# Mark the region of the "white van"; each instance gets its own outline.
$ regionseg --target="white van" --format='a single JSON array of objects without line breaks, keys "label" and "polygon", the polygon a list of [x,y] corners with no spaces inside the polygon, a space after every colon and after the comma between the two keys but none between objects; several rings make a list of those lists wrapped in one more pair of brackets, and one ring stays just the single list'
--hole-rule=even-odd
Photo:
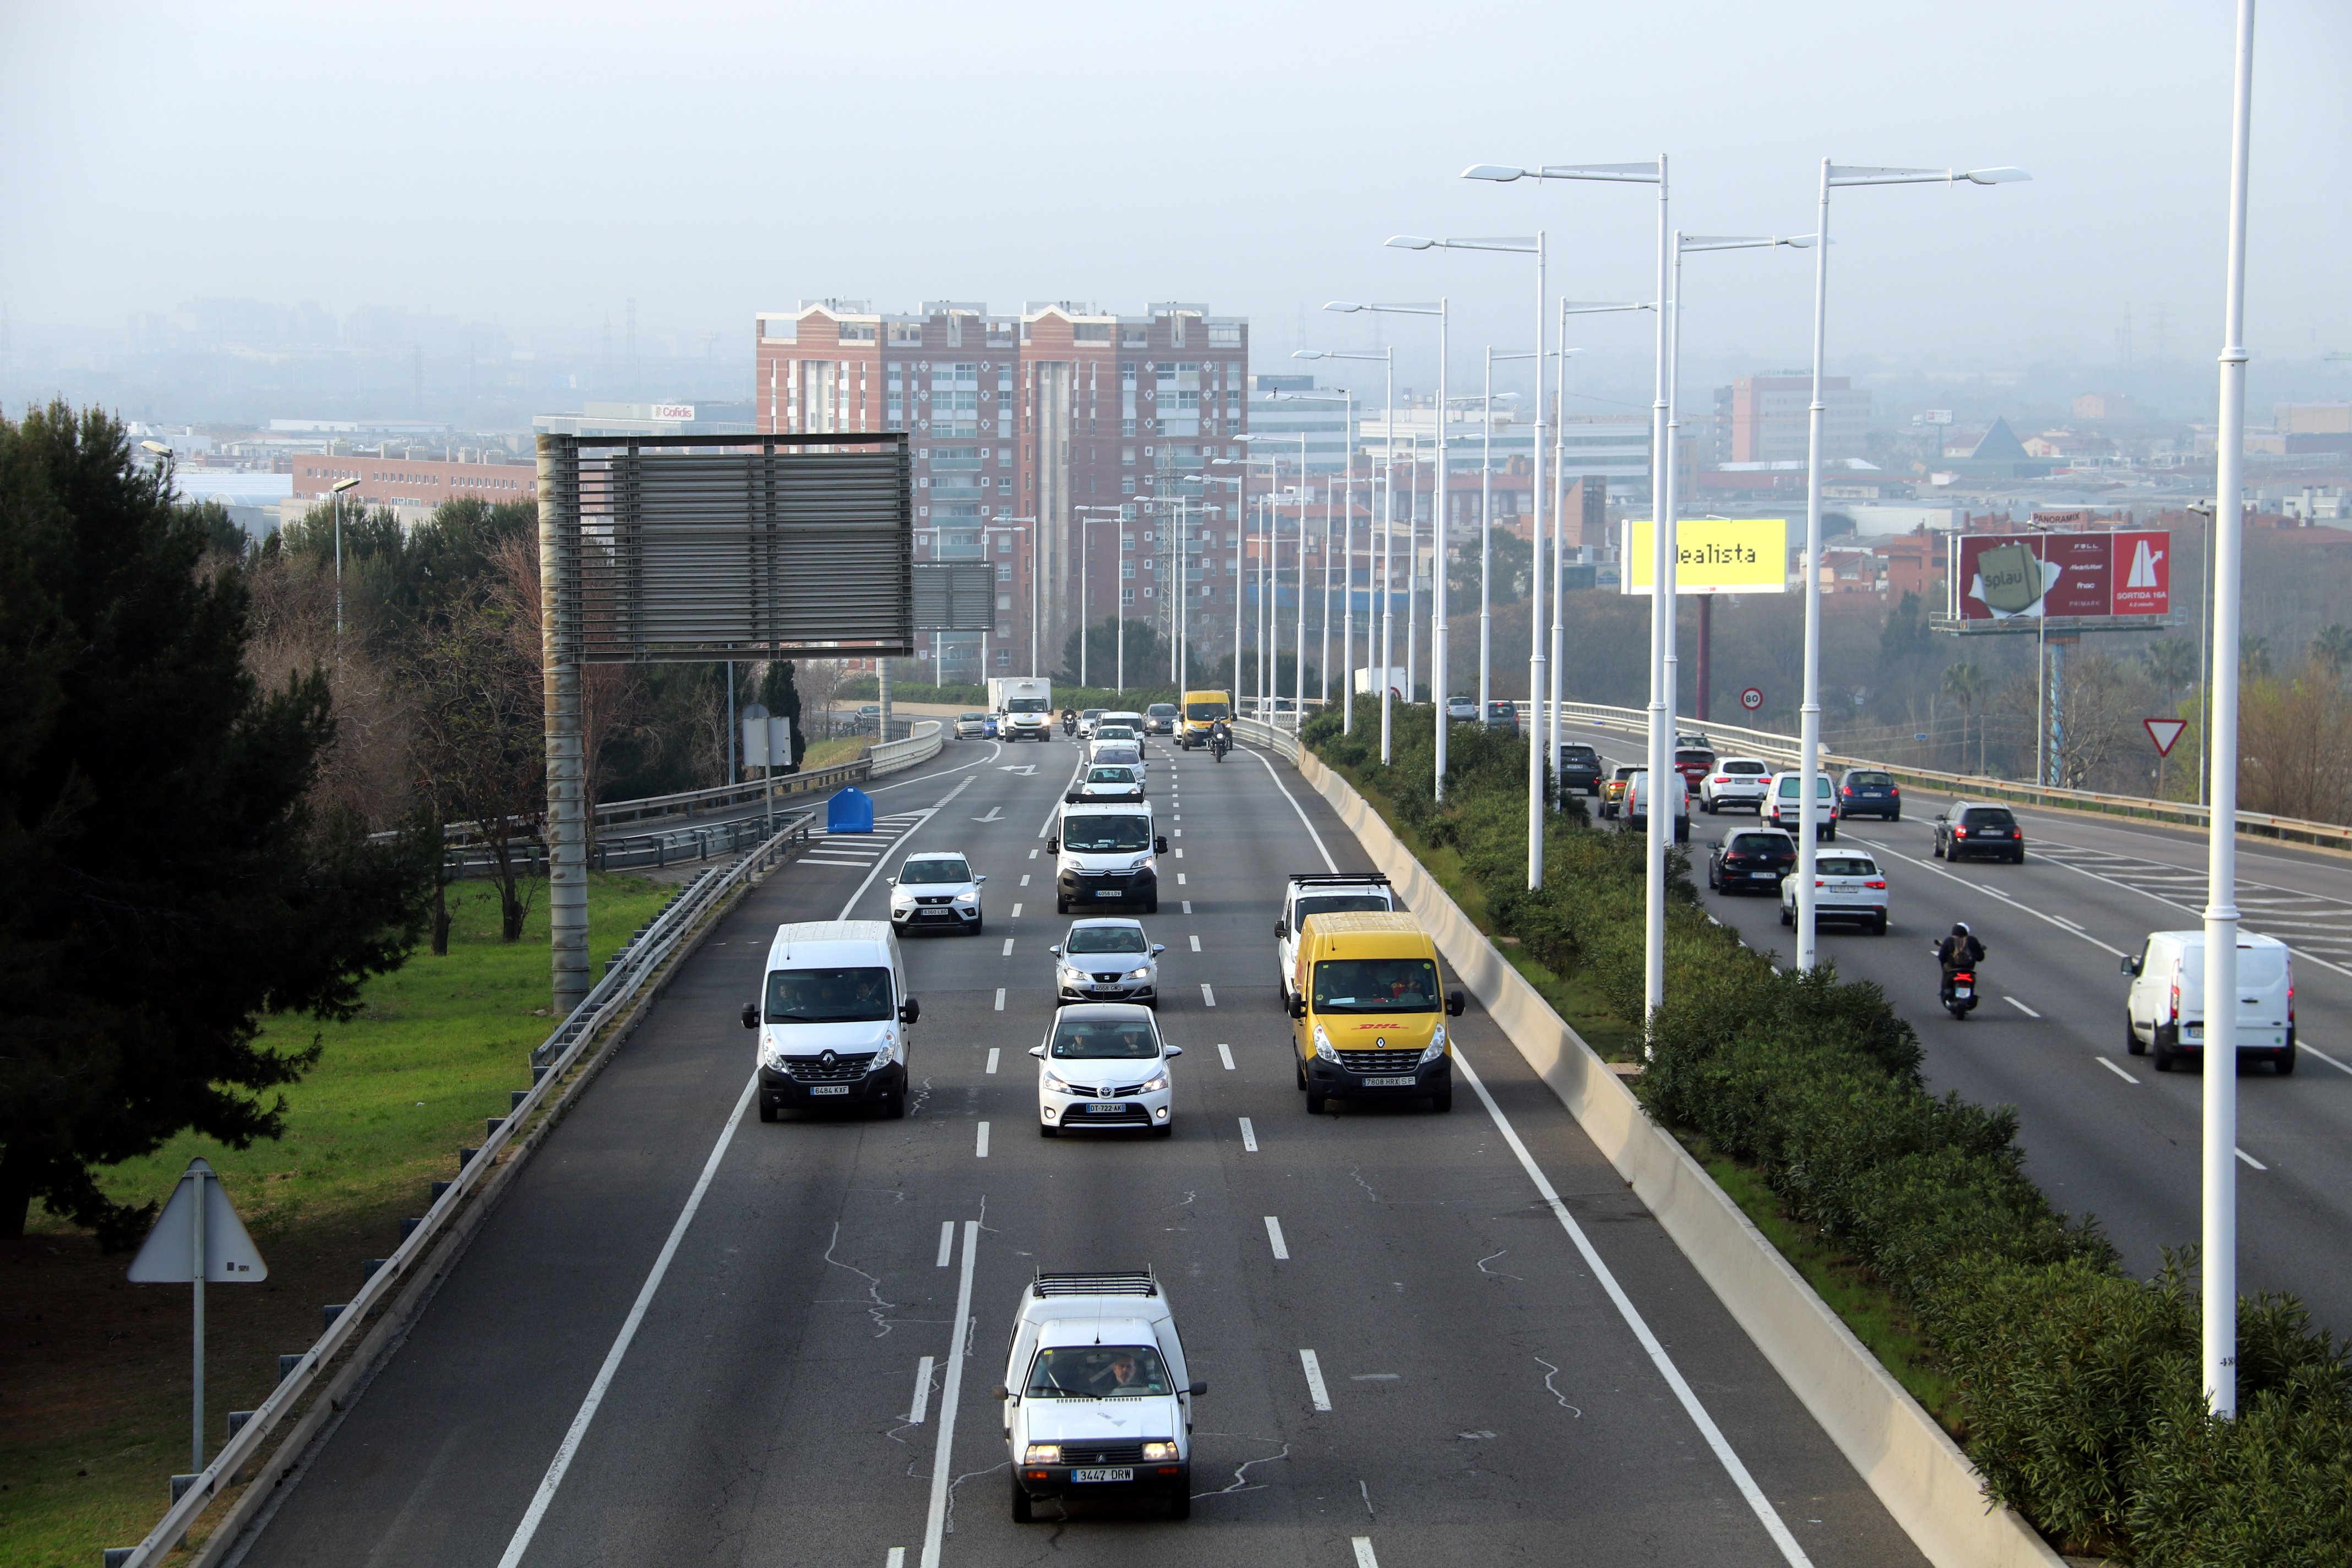
[{"label": "white van", "polygon": [[[1759,808],[1759,819],[1793,836],[1800,832],[1803,773],[1791,771],[1774,774],[1769,782],[1764,800]],[[1827,772],[1816,773],[1816,841],[1834,841],[1837,837],[1838,807],[1833,787]]]},{"label": "white van", "polygon": [[[1647,833],[1652,795],[1649,785],[1649,772],[1646,768],[1634,771],[1629,777],[1621,811],[1628,831]],[[1665,792],[1673,817],[1672,836],[1675,842],[1686,843],[1690,840],[1689,791],[1686,780],[1677,770],[1668,773]]]},{"label": "white van", "polygon": [[1034,1522],[1033,1502],[1041,1499],[1164,1499],[1174,1520],[1190,1518],[1191,1401],[1207,1393],[1205,1383],[1192,1382],[1166,1296],[1149,1268],[1090,1273],[1039,1272],[1024,1292],[1015,1313],[1003,1380],[991,1391],[1001,1403],[1011,1471],[1011,1513],[1015,1523]]},{"label": "white van", "polygon": [[1046,847],[1055,858],[1056,913],[1070,914],[1074,906],[1092,908],[1109,902],[1140,906],[1144,913],[1157,912],[1156,855],[1168,852],[1168,839],[1156,835],[1150,805],[1144,801],[1080,801],[1065,804]]},{"label": "white van", "polygon": [[896,931],[885,921],[803,921],[780,925],[771,946],[761,1000],[742,1008],[742,1026],[757,1031],[758,1108],[761,1121],[773,1122],[783,1108],[874,1107],[893,1120],[905,1116],[910,1032],[919,1015],[919,1004],[908,994],[907,973]]},{"label": "white van", "polygon": [[[2122,971],[2134,977],[2127,994],[2127,1049],[2131,1055],[2152,1054],[2157,1070],[2169,1073],[2179,1059],[2202,1060],[2206,937],[2201,930],[2151,932],[2142,953],[2123,958]],[[2290,952],[2276,938],[2242,932],[2238,946],[2238,1056],[2269,1060],[2280,1076],[2293,1073],[2295,1063],[2295,1029]]]}]

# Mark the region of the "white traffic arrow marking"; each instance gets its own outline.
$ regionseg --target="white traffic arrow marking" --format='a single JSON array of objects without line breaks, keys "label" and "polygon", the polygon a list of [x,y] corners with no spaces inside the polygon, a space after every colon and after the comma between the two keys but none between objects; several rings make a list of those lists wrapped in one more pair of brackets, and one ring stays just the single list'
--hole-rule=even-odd
[{"label": "white traffic arrow marking", "polygon": [[1001,767],[999,770],[1025,776],[1034,776],[1036,771],[1036,764],[1017,765],[1007,764]]},{"label": "white traffic arrow marking", "polygon": [[1001,819],[1002,814],[1002,806],[994,806],[987,815],[971,820],[978,823],[988,823]]}]

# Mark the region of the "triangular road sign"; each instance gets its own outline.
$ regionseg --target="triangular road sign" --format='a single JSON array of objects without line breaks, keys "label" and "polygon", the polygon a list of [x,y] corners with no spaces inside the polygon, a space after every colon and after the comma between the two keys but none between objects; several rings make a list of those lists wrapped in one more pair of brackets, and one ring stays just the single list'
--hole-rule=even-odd
[{"label": "triangular road sign", "polygon": [[2188,726],[2188,721],[2177,719],[2148,718],[2143,721],[2160,756],[2167,756]]},{"label": "triangular road sign", "polygon": [[265,1280],[268,1272],[213,1170],[205,1160],[193,1159],[127,1273],[130,1282],[191,1283],[195,1278],[194,1212],[200,1194],[204,1203],[205,1280],[209,1283],[248,1283]]}]

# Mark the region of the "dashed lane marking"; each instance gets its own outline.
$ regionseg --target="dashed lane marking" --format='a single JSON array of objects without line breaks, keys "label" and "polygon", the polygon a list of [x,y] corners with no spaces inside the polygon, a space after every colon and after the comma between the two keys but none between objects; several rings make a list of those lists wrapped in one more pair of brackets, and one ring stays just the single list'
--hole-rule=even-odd
[{"label": "dashed lane marking", "polygon": [[1273,1255],[1276,1260],[1288,1260],[1289,1255],[1277,1216],[1268,1215],[1264,1219]]},{"label": "dashed lane marking", "polygon": [[1219,1042],[1217,1047],[1223,1068],[1227,1070],[1234,1070],[1235,1067],[1228,1044],[1224,1042]]},{"label": "dashed lane marking", "polygon": [[1258,1146],[1254,1129],[1252,1119],[1248,1117],[1238,1118],[1240,1133],[1244,1150],[1251,1152],[1258,1152]]},{"label": "dashed lane marking", "polygon": [[951,1261],[954,1237],[954,1220],[941,1222],[941,1231],[936,1264],[940,1268],[947,1268]]},{"label": "dashed lane marking", "polygon": [[1191,951],[1198,954],[1202,950],[1200,939],[1197,933],[1190,934]]},{"label": "dashed lane marking", "polygon": [[2005,995],[2003,999],[2030,1018],[2040,1019],[2042,1016],[2016,997]]},{"label": "dashed lane marking", "polygon": [[1020,918],[1024,905],[1016,901],[1011,908],[1009,918],[1016,919]]},{"label": "dashed lane marking", "polygon": [[1006,988],[1001,987],[995,989],[993,1011],[1004,1011]]},{"label": "dashed lane marking", "polygon": [[1002,955],[1008,956],[1013,952],[1015,939],[1009,937],[1004,940]]},{"label": "dashed lane marking", "polygon": [[983,1121],[977,1123],[976,1158],[987,1158],[989,1153],[990,1123]]},{"label": "dashed lane marking", "polygon": [[998,1073],[1001,1047],[990,1047],[984,1068],[984,1073],[990,1075]]},{"label": "dashed lane marking", "polygon": [[920,1425],[924,1423],[929,1406],[931,1377],[935,1363],[934,1357],[927,1355],[919,1358],[913,1397],[906,1419],[908,1425]]},{"label": "dashed lane marking", "polygon": [[1332,1407],[1316,1352],[1303,1347],[1298,1352],[1314,1410],[1328,1414]]},{"label": "dashed lane marking", "polygon": [[1217,1005],[1212,985],[1207,983],[1201,983],[1201,988],[1204,1006],[1213,1007]]},{"label": "dashed lane marking", "polygon": [[2259,1172],[2266,1172],[2269,1167],[2242,1149],[2235,1149],[2236,1157],[2252,1168]]},{"label": "dashed lane marking", "polygon": [[2100,1055],[2095,1057],[2095,1060],[2128,1084],[2137,1085],[2142,1081],[2111,1059]]}]

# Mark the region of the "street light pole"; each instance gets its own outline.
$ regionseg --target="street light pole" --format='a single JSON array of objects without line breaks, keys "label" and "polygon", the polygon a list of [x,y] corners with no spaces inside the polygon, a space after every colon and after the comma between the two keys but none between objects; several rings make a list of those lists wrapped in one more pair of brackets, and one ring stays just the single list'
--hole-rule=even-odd
[{"label": "street light pole", "polygon": [[344,611],[342,523],[344,494],[361,483],[355,477],[335,482],[331,488],[334,509],[335,627],[338,639],[343,635],[345,625]]}]

